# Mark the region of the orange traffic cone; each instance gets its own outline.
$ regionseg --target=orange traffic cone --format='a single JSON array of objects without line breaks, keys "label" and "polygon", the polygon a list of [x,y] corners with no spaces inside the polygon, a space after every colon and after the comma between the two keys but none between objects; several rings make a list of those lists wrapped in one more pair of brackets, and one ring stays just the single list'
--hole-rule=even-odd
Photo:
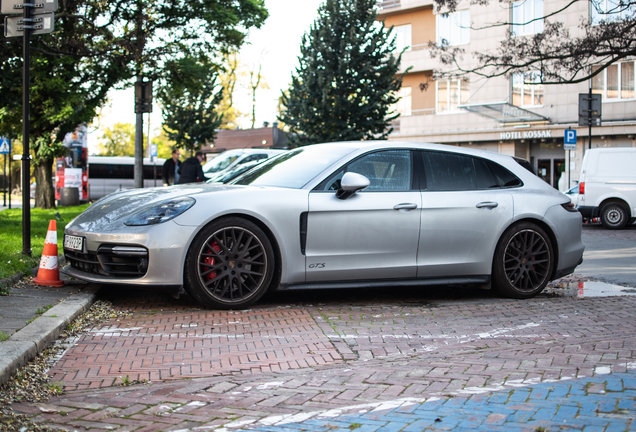
[{"label": "orange traffic cone", "polygon": [[64,285],[64,282],[59,279],[58,255],[56,221],[54,220],[50,220],[39,268],[37,277],[32,280],[38,285],[60,287]]}]

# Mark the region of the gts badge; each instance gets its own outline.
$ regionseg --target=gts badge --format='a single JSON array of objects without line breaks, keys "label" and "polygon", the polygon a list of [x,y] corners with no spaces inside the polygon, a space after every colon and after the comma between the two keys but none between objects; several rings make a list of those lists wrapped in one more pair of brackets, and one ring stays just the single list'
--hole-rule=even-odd
[{"label": "gts badge", "polygon": [[311,265],[310,263],[308,267],[311,269],[321,269],[326,267],[326,264],[324,263],[312,263]]}]

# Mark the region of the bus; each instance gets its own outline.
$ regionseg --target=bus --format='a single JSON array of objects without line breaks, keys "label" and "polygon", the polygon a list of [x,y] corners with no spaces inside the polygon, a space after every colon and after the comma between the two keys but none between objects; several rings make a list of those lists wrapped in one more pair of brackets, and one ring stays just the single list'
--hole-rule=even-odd
[{"label": "bus", "polygon": [[[89,200],[95,200],[116,191],[125,190],[134,188],[134,157],[128,156],[115,157],[109,156],[92,156],[88,155],[88,162],[89,192]],[[144,189],[157,186],[162,186],[162,168],[166,159],[156,157],[154,162],[148,158],[143,158],[143,165]]]}]

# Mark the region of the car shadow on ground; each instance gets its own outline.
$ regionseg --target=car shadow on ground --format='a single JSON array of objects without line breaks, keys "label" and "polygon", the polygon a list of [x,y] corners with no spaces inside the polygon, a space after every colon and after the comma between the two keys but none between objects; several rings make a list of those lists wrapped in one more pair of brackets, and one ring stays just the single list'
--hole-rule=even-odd
[{"label": "car shadow on ground", "polygon": [[[269,292],[250,309],[286,307],[298,307],[324,305],[345,304],[363,305],[382,304],[397,306],[402,305],[408,305],[413,306],[444,302],[488,302],[502,300],[495,291],[481,289],[470,286],[439,286],[397,287],[388,285],[380,288],[334,289],[277,291]],[[181,296],[177,299],[166,293],[157,292],[150,289],[141,289],[131,286],[104,285],[100,292],[100,298],[111,301],[118,308],[134,310],[151,310],[157,312],[162,312],[188,310],[203,310],[207,308],[199,304],[187,294]]]}]

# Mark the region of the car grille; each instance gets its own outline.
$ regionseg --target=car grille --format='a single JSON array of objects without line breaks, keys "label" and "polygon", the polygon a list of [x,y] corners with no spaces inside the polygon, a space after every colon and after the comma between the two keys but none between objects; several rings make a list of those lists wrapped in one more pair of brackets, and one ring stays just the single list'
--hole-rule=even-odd
[{"label": "car grille", "polygon": [[122,278],[138,278],[142,277],[147,273],[148,267],[148,253],[146,249],[142,247],[120,246],[116,245],[100,246],[97,252],[80,253],[65,249],[65,258],[70,264],[72,268],[88,273],[106,276]]}]

